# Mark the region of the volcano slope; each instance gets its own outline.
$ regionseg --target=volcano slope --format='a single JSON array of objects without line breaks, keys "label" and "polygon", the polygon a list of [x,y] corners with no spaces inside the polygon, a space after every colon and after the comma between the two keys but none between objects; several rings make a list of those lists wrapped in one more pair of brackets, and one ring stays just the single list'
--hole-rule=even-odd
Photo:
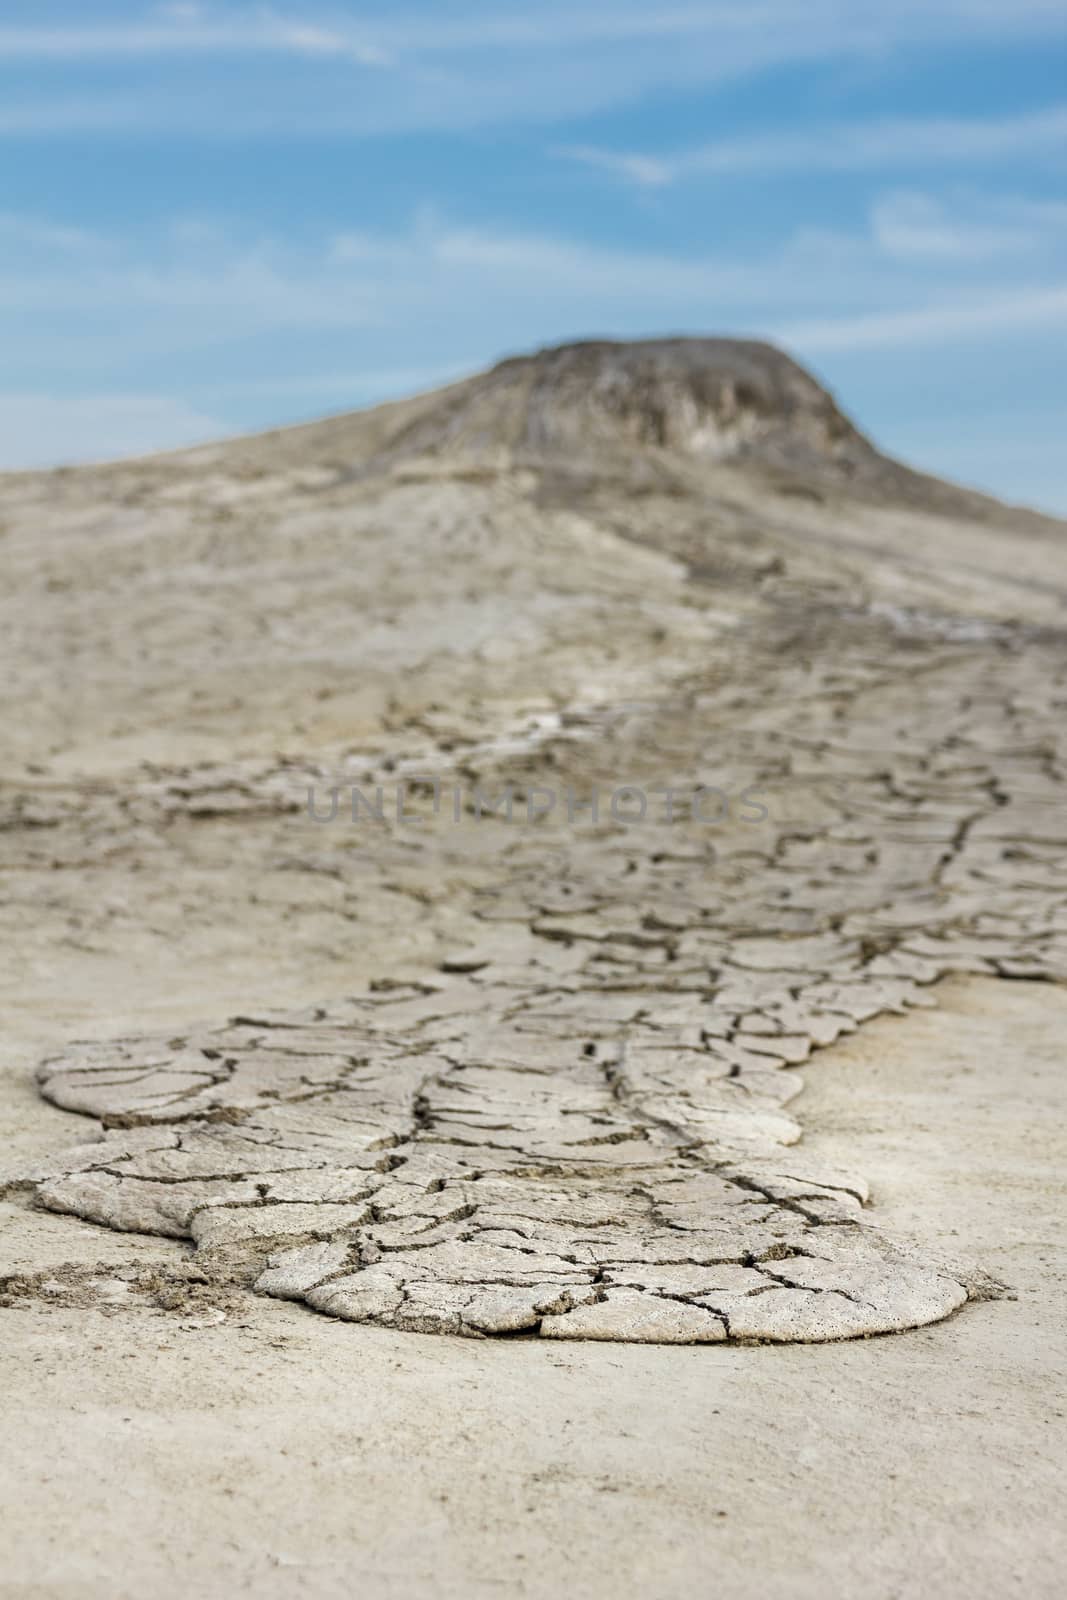
[{"label": "volcano slope", "polygon": [[[95,1121],[74,1147],[39,1147],[7,1176],[35,1205],[123,1230],[193,1241],[196,1280],[221,1295],[249,1291],[295,1299],[336,1317],[425,1332],[673,1342],[830,1340],[914,1327],[1000,1289],[979,1268],[944,1262],[882,1234],[862,1177],[810,1161],[788,1108],[808,1055],[880,1014],[935,1003],[934,981],[951,972],[1061,981],[1067,974],[1067,817],[1063,809],[1065,526],[913,473],[877,453],[812,377],[769,346],[699,339],[569,346],[514,360],[446,390],[374,411],[159,458],[7,479],[3,486],[7,682],[36,714],[5,729],[8,979],[21,1013],[89,1019],[89,1040],[48,1051],[37,1075],[45,1099]],[[134,1297],[170,1292],[148,1268],[126,1285]],[[41,1285],[25,1273],[8,1295],[34,1295]],[[66,1290],[92,1300],[89,1271]]]}]

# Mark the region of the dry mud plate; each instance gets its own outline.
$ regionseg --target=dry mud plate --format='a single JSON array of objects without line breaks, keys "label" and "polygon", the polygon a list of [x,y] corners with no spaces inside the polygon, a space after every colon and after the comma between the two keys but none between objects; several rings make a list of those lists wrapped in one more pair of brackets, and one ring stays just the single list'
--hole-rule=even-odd
[{"label": "dry mud plate", "polygon": [[[504,998],[471,985],[343,1007],[310,1018],[276,1016],[170,1042],[130,1041],[45,1067],[44,1091],[62,1103],[139,1124],[75,1154],[75,1171],[41,1189],[45,1204],[121,1228],[192,1236],[210,1269],[249,1271],[260,1291],[298,1298],[333,1315],[424,1331],[488,1334],[538,1330],[543,1336],[685,1341],[734,1338],[821,1339],[884,1331],[938,1318],[964,1301],[964,1288],[945,1275],[904,1261],[872,1231],[857,1226],[858,1195],[774,1151],[795,1129],[777,1107],[793,1087],[768,1058],[739,1047],[713,1054],[658,1038],[653,1008],[633,999],[596,1009],[620,1014],[579,1047],[573,1035],[590,1018],[580,990],[574,1007],[513,987]],[[621,1020],[641,1008],[644,1024]]]},{"label": "dry mud plate", "polygon": [[[151,584],[129,573],[119,654],[149,660],[141,693],[170,722],[172,751],[129,765],[129,724],[105,693],[82,714],[115,749],[91,784],[78,775],[80,728],[66,727],[69,772],[12,800],[9,832],[28,882],[48,863],[53,919],[122,950],[122,914],[102,911],[126,862],[139,899],[138,948],[224,950],[222,923],[265,947],[241,1014],[222,1022],[71,1046],[39,1068],[43,1095],[98,1122],[91,1137],[20,1175],[40,1205],[113,1228],[192,1240],[206,1282],[299,1300],[329,1316],[421,1332],[658,1342],[823,1341],[885,1333],[939,1320],[997,1285],[884,1237],[861,1177],[809,1161],[789,1107],[807,1056],[879,1014],[934,1003],[935,980],[953,971],[1061,980],[1067,971],[1067,825],[1062,808],[1063,651],[1042,559],[1059,529],[912,475],[877,455],[804,373],[760,347],[692,346],[554,353],[371,417],[87,477],[80,493],[145,504],[165,553],[211,575],[201,626],[155,650]],[[359,676],[360,703],[300,725],[281,757],[266,757],[302,627],[313,627],[322,658]],[[299,990],[323,1003],[279,1009],[268,974],[305,940]],[[691,802],[701,785],[761,798],[710,823]],[[471,814],[472,785],[495,793],[514,786],[518,818]],[[388,797],[377,820],[346,824],[347,784]],[[375,980],[342,987],[341,951],[373,950]],[[346,628],[357,602],[336,592],[339,541],[359,589],[360,645]],[[231,672],[193,690],[182,673],[205,647]],[[655,798],[637,819],[605,803],[618,785]],[[426,806],[426,773],[461,795],[454,814]],[[332,693],[308,666],[298,703],[323,705]],[[308,792],[343,794],[338,815],[310,814]],[[242,734],[231,757],[218,754],[237,696]],[[407,774],[418,819],[392,807]]]}]

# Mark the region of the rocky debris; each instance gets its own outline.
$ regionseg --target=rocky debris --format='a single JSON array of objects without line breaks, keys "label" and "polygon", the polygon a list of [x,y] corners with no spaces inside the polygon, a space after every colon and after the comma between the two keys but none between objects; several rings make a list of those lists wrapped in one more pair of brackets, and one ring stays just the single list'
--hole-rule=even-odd
[{"label": "rocky debris", "polygon": [[42,1306],[89,1309],[111,1315],[133,1311],[168,1314],[190,1330],[216,1325],[247,1305],[246,1297],[237,1286],[211,1279],[197,1264],[190,1262],[175,1267],[139,1266],[102,1267],[75,1263],[61,1263],[39,1272],[13,1272],[0,1275],[0,1308],[13,1309]]}]

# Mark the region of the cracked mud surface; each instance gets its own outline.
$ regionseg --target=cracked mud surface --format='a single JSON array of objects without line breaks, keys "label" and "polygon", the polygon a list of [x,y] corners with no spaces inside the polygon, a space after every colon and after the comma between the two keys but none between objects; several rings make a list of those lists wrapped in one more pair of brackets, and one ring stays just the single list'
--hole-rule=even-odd
[{"label": "cracked mud surface", "polygon": [[[12,1177],[42,1206],[115,1228],[194,1241],[196,1271],[228,1293],[242,1285],[346,1319],[426,1332],[668,1342],[835,1340],[934,1322],[998,1285],[885,1237],[861,1176],[811,1160],[789,1108],[809,1054],[881,1014],[932,1004],[935,980],[959,972],[1062,981],[1067,975],[1067,825],[1062,806],[1065,665],[1060,526],[940,492],[933,506],[873,506],[802,462],[787,479],[694,464],[673,442],[575,473],[559,453],[469,459],[470,414],[416,416],[356,474],[336,457],[381,449],[377,421],[359,419],[152,463],[17,482],[10,493],[28,580],[51,596],[68,650],[46,678],[39,624],[12,607],[16,680],[48,684],[49,749],[25,748],[8,809],[12,929],[32,904],[39,932],[20,946],[13,983],[30,981],[47,942],[90,984],[97,958],[157,962],[160,976],[232,971],[230,1021],[202,1022],[190,995],[181,1024],[117,1035],[102,1009],[94,1040],[48,1055],[37,1077],[47,1100],[100,1122],[85,1144],[46,1152]],[[434,813],[414,796],[415,823],[311,819],[305,796],[356,783],[368,794],[426,772],[454,785],[608,795],[621,785],[758,793],[762,815],[708,822],[655,803],[641,822],[553,810],[530,821]],[[50,516],[68,561],[50,574],[27,535]],[[123,584],[123,617],[105,628],[97,602]],[[170,610],[159,586],[168,573],[186,601]]]},{"label": "cracked mud surface", "polygon": [[[967,976],[937,985],[937,1006],[871,1021],[805,1066],[804,1147],[831,1164],[854,1157],[870,1176],[881,1226],[948,1253],[967,1247],[1016,1292],[907,1335],[822,1345],[695,1346],[514,1339],[417,1338],[381,1327],[339,1323],[291,1303],[204,1281],[179,1299],[178,1268],[193,1274],[198,1256],[180,1242],[105,1230],[66,1216],[0,1202],[0,1273],[23,1270],[18,1297],[0,1317],[0,1377],[8,1425],[0,1471],[9,1570],[47,1595],[237,1594],[346,1600],[356,1584],[373,1595],[487,1600],[508,1588],[540,1599],[566,1590],[580,1600],[644,1593],[689,1600],[713,1571],[738,1600],[814,1600],[863,1593],[877,1600],[1002,1600],[1006,1594],[1059,1598],[1064,1564],[1062,1379],[1065,1367],[1063,1038],[1067,989],[1053,984]],[[27,1085],[24,1104],[69,1144],[79,1120],[33,1100]]]}]

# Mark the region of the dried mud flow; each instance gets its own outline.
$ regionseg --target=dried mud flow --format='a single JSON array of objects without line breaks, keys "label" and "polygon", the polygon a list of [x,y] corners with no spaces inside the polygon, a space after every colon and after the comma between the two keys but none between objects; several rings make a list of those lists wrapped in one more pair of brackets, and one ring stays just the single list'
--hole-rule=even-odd
[{"label": "dried mud flow", "polygon": [[[790,1107],[808,1056],[883,1013],[936,1004],[935,980],[956,972],[1061,982],[1067,975],[1067,816],[1063,804],[1067,527],[913,473],[881,456],[814,380],[773,349],[727,340],[578,345],[519,359],[444,391],[367,413],[161,458],[7,479],[0,486],[5,673],[17,712],[4,727],[4,934],[19,1008],[92,1016],[93,1038],[46,1054],[37,1076],[45,1100],[88,1118],[81,1143],[54,1141],[5,1173],[10,1196],[117,1229],[193,1241],[192,1274],[207,1294],[284,1296],[339,1318],[425,1332],[661,1342],[832,1340],[912,1328],[1002,1289],[980,1269],[947,1262],[883,1234],[862,1177],[810,1159]],[[104,996],[94,975],[118,963],[149,1007]],[[9,1299],[43,1292],[26,1273],[7,1282]],[[129,1292],[161,1293],[148,1266]]]}]

